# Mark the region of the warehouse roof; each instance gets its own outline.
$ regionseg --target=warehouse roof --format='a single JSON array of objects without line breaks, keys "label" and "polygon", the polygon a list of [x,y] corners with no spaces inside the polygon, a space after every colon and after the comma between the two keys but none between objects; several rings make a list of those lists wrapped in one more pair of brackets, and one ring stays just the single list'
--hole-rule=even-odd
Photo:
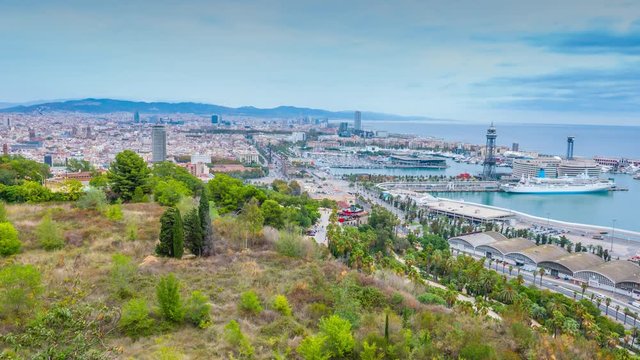
[{"label": "warehouse roof", "polygon": [[549,263],[556,264],[567,269],[572,274],[578,271],[584,270],[596,267],[604,263],[603,259],[593,254],[586,252],[578,252],[562,257],[558,259],[547,261],[543,261],[537,265],[544,266],[544,263]]},{"label": "warehouse roof", "polygon": [[533,247],[535,247],[535,243],[527,239],[523,238],[512,238],[498,241],[484,245],[481,245],[492,249],[504,255],[512,252],[521,251]]},{"label": "warehouse roof", "polygon": [[505,236],[497,232],[489,231],[487,232],[481,232],[464,235],[459,236],[455,237],[449,239],[449,242],[454,241],[461,241],[466,243],[470,246],[474,248],[478,246],[490,244],[499,241],[509,240]]},{"label": "warehouse roof", "polygon": [[623,260],[616,260],[603,263],[601,265],[584,270],[579,272],[591,272],[599,274],[606,277],[616,284],[627,282],[628,283],[635,283],[640,284],[640,266],[632,262]]},{"label": "warehouse roof", "polygon": [[533,262],[537,264],[544,261],[550,261],[558,259],[567,255],[568,253],[562,248],[558,246],[547,244],[548,245],[536,246],[518,251],[514,251],[505,255],[519,254],[528,258]]}]

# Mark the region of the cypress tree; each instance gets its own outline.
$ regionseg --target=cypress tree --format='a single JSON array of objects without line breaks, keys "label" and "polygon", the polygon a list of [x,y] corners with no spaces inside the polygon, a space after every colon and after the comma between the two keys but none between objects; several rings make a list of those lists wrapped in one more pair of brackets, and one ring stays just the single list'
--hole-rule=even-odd
[{"label": "cypress tree", "polygon": [[180,213],[177,208],[176,211],[172,230],[173,234],[173,257],[180,259],[182,257],[184,250],[184,230],[182,220]]},{"label": "cypress tree", "polygon": [[156,248],[156,253],[161,256],[181,258],[183,253],[183,249],[184,235],[182,222],[179,210],[176,208],[172,207],[167,209],[161,217],[160,241]]},{"label": "cypress tree", "polygon": [[184,220],[184,235],[186,247],[188,247],[193,254],[199,256],[203,256],[203,228],[200,221],[200,218],[198,209],[194,208],[185,215]]},{"label": "cypress tree", "polygon": [[213,237],[213,230],[211,224],[209,199],[205,189],[201,194],[199,203],[198,212],[200,223],[202,229],[201,233],[202,239],[202,249],[201,256],[207,256],[212,255],[214,250]]}]

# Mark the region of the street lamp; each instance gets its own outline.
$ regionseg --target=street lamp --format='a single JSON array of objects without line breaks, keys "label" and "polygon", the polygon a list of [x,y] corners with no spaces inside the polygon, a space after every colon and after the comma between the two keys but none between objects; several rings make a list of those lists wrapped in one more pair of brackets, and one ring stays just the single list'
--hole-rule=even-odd
[{"label": "street lamp", "polygon": [[610,253],[609,255],[610,257],[613,249],[613,243],[615,228],[616,219],[613,219],[612,222],[611,243],[610,248]]}]

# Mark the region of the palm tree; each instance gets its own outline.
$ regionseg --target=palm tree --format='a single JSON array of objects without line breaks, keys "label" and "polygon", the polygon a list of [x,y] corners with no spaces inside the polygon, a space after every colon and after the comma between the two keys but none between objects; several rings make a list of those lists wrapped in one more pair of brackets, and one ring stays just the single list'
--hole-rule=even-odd
[{"label": "palm tree", "polygon": [[506,304],[512,304],[516,295],[516,294],[513,288],[510,284],[505,285],[503,288],[498,295],[498,296],[502,302]]},{"label": "palm tree", "polygon": [[518,274],[516,280],[517,284],[520,286],[522,286],[523,285],[525,281],[524,282],[524,277],[522,275]]},{"label": "palm tree", "polygon": [[454,290],[450,288],[445,292],[445,301],[447,302],[447,306],[450,308],[451,308],[455,305],[458,295],[458,293]]},{"label": "palm tree", "polygon": [[512,275],[513,267],[512,265],[509,265],[508,269],[509,271],[509,276],[510,276]]},{"label": "palm tree", "polygon": [[536,271],[533,271],[533,283],[534,287],[536,283],[536,278],[538,274]]},{"label": "palm tree", "polygon": [[608,309],[611,303],[611,299],[607,297],[605,300],[606,309],[605,314],[606,315],[608,315]]},{"label": "palm tree", "polygon": [[602,300],[601,298],[597,298],[596,301],[597,308],[600,310],[600,305],[601,307]]},{"label": "palm tree", "polygon": [[582,282],[580,286],[581,286],[582,292],[582,298],[584,298],[584,296],[585,292],[588,287],[588,283],[584,282]]},{"label": "palm tree", "polygon": [[624,319],[623,323],[626,324],[627,318],[628,314],[629,316],[630,311],[628,307],[625,307],[623,311],[625,316],[624,315]]},{"label": "palm tree", "polygon": [[577,292],[575,291],[573,291],[573,298],[575,302],[577,296]]},{"label": "palm tree", "polygon": [[540,285],[542,288],[542,279],[545,273],[545,271],[542,267],[539,271],[540,277]]},{"label": "palm tree", "polygon": [[615,316],[616,322],[618,319],[618,315],[620,307],[620,306],[618,303],[615,307],[615,311],[616,311]]}]

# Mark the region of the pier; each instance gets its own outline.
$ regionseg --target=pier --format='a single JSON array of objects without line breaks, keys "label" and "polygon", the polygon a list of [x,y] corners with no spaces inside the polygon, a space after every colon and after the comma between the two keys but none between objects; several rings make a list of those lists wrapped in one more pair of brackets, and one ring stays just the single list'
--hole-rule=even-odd
[{"label": "pier", "polygon": [[500,183],[497,181],[442,181],[436,182],[391,182],[381,183],[376,185],[383,190],[402,189],[410,190],[418,192],[496,192],[500,190]]}]

